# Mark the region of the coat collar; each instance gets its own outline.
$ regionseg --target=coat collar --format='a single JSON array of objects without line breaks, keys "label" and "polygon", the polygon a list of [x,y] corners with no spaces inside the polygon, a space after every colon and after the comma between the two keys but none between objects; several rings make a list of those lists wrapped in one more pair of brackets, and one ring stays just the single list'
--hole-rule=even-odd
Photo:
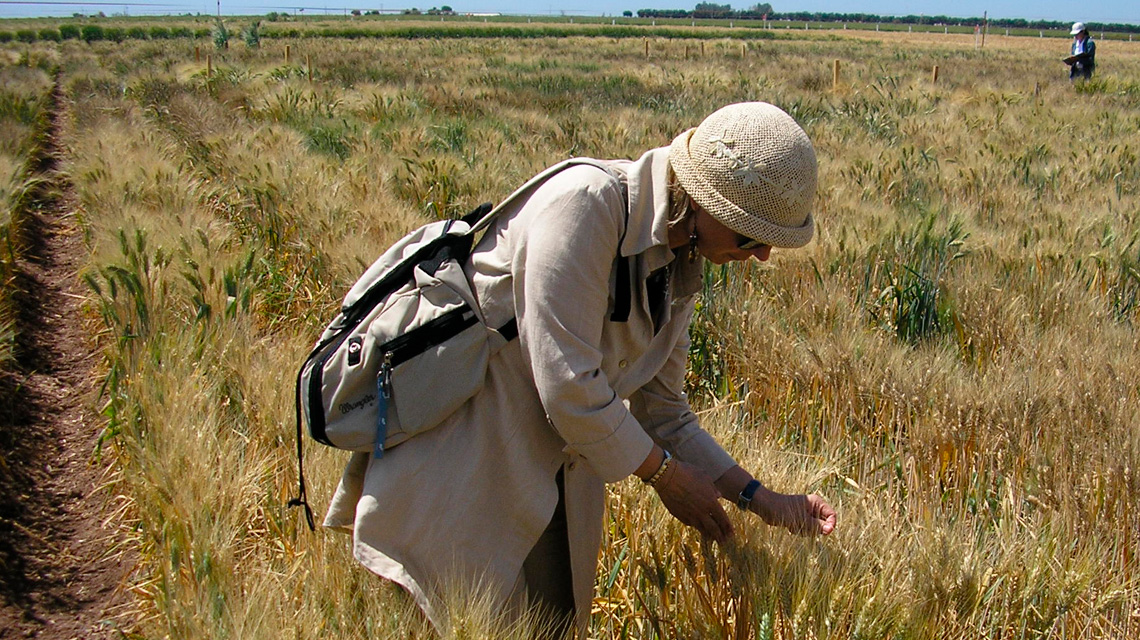
[{"label": "coat collar", "polygon": [[646,253],[650,269],[656,269],[672,260],[674,254],[668,247],[669,190],[668,185],[669,164],[668,159],[669,147],[663,147],[648,151],[635,161],[619,161],[614,164],[626,173],[627,180],[629,220],[626,233],[620,249],[621,256],[631,256]]},{"label": "coat collar", "polygon": [[[615,161],[614,166],[626,174],[629,219],[625,236],[620,248],[621,256],[644,255],[647,274],[673,261],[677,255],[668,246],[669,196],[669,146],[646,151],[638,160]],[[703,270],[703,259],[691,264],[683,257],[676,261],[674,293],[684,295],[693,293],[700,289],[700,275]]]}]

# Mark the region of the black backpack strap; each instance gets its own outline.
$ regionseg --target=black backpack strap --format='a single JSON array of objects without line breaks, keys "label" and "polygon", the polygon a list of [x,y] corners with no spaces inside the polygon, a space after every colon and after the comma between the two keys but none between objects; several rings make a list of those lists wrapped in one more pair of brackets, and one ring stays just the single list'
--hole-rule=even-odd
[{"label": "black backpack strap", "polygon": [[460,218],[463,222],[467,223],[469,227],[475,228],[490,211],[494,208],[492,203],[486,202],[479,205],[469,213]]},{"label": "black backpack strap", "polygon": [[310,531],[315,531],[315,524],[312,510],[307,500],[307,494],[305,485],[303,465],[303,439],[301,411],[301,387],[304,368],[303,365],[298,373],[295,390],[296,426],[296,447],[298,463],[298,479],[299,487],[298,496],[287,503],[290,508],[299,506],[303,507],[307,523]]},{"label": "black backpack strap", "polygon": [[507,323],[495,330],[508,342],[514,340],[518,335],[518,327],[516,318],[512,318]]},{"label": "black backpack strap", "polygon": [[628,183],[619,179],[625,217],[625,224],[619,242],[617,256],[615,301],[614,308],[609,319],[614,322],[628,322],[632,304],[631,277],[631,256],[623,257],[621,253],[621,248],[628,232],[629,220]]},{"label": "black backpack strap", "polygon": [[616,271],[616,286],[614,307],[609,320],[615,322],[628,322],[632,304],[630,265],[631,257],[621,257],[619,249]]}]

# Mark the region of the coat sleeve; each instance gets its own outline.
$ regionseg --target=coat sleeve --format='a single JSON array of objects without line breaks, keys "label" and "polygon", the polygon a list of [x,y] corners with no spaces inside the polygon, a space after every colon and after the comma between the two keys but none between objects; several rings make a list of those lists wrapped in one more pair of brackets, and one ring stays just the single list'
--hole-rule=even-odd
[{"label": "coat sleeve", "polygon": [[522,209],[523,237],[513,246],[512,271],[515,305],[521,347],[548,419],[567,444],[566,450],[579,454],[605,482],[613,482],[629,476],[647,457],[654,443],[615,392],[602,369],[601,337],[609,305],[610,282],[625,221],[625,207],[619,185],[606,173],[594,167],[576,167],[561,172],[537,190]]},{"label": "coat sleeve", "polygon": [[[683,389],[688,357],[689,339],[686,331],[684,337],[673,350],[668,360],[655,377],[630,397],[630,407],[635,416],[640,418],[645,428],[658,443],[682,460],[699,467],[715,479],[737,463],[710,434],[700,427],[698,418],[691,409]],[[684,317],[687,324],[689,315]]]}]

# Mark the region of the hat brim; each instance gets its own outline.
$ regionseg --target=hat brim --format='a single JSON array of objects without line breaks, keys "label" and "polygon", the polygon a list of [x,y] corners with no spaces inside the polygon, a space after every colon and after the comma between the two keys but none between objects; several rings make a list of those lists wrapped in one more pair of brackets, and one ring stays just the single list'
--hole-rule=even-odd
[{"label": "hat brim", "polygon": [[[700,176],[693,163],[689,150],[689,142],[697,129],[692,128],[676,137],[671,145],[670,160],[673,170],[686,193],[719,222],[735,232],[773,247],[784,248],[799,248],[809,243],[814,233],[814,223],[812,213],[808,212],[802,225],[795,228],[779,227],[768,222],[759,215],[749,213],[725,198],[711,185]],[[754,228],[746,232],[739,222],[751,219],[753,225],[759,224],[762,231],[758,235]],[[781,238],[783,242],[777,242],[775,238]]]}]

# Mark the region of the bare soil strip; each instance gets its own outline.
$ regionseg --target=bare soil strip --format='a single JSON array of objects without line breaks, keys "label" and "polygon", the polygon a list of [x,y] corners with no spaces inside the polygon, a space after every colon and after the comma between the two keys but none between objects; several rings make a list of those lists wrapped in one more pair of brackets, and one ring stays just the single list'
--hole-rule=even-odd
[{"label": "bare soil strip", "polygon": [[123,587],[133,565],[133,555],[118,534],[112,499],[105,488],[110,466],[93,458],[100,423],[92,408],[96,395],[97,345],[83,310],[86,292],[77,275],[87,253],[74,218],[74,195],[66,176],[57,170],[63,148],[58,142],[66,105],[58,77],[51,99],[52,121],[38,167],[42,183],[28,235],[30,244],[18,268],[18,371],[0,376],[0,638],[83,639],[122,638],[124,622],[116,607],[127,600]]}]

